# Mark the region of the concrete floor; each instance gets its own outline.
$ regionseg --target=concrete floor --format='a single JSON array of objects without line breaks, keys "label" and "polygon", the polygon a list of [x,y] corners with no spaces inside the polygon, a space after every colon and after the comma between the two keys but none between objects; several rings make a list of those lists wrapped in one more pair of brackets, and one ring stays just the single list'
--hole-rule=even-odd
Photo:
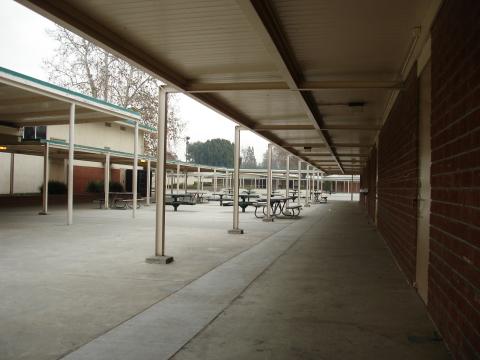
[{"label": "concrete floor", "polygon": [[232,208],[211,205],[182,206],[176,214],[169,208],[166,216],[167,228],[166,252],[175,257],[175,262],[167,266],[145,264],[145,258],[154,254],[154,206],[140,209],[135,220],[131,218],[131,211],[93,209],[89,206],[74,209],[74,226],[65,226],[66,216],[64,208],[52,208],[49,216],[37,216],[38,208],[1,209],[0,215],[0,359],[55,359],[105,332],[164,298],[234,256],[290,224],[290,219],[266,225],[254,217],[251,211],[241,215],[241,223],[247,234],[241,236],[226,234],[232,223]]},{"label": "concrete floor", "polygon": [[66,359],[166,359],[174,355],[175,359],[360,359],[384,358],[401,359],[447,359],[448,355],[441,341],[434,341],[433,327],[421,302],[394,264],[384,244],[366,220],[357,203],[332,201],[327,204],[315,205],[305,211],[301,220],[282,220],[267,224],[255,219],[250,211],[242,215],[241,220],[246,235],[227,235],[226,231],[231,225],[231,209],[210,205],[199,205],[167,214],[167,253],[176,257],[175,263],[167,266],[145,264],[143,259],[153,253],[153,208],[143,208],[134,221],[127,211],[80,209],[75,212],[75,224],[71,227],[64,226],[65,213],[60,208],[47,217],[36,216],[31,208],[0,213],[0,353],[0,359],[56,359],[67,353]]}]

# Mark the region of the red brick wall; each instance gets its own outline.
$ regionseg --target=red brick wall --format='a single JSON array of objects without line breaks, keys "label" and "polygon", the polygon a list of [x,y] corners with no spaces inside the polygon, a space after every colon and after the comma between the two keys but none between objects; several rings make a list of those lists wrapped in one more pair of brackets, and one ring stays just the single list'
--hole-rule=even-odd
[{"label": "red brick wall", "polygon": [[371,151],[366,165],[362,171],[361,176],[360,188],[364,189],[368,189],[368,194],[360,194],[360,204],[366,209],[368,216],[373,223],[375,220],[375,214],[376,186],[377,157],[376,146]]},{"label": "red brick wall", "polygon": [[379,135],[378,156],[378,205],[377,226],[379,231],[389,245],[399,264],[406,274],[409,280],[413,283],[415,279],[417,223],[417,205],[416,201],[418,190],[418,106],[419,84],[416,74],[416,67],[414,66],[405,83],[405,89],[401,91]]},{"label": "red brick wall", "polygon": [[432,154],[431,180],[432,192],[430,239],[429,289],[429,311],[455,357],[459,359],[469,359],[480,358],[480,0],[451,0],[445,2],[434,24],[432,31],[432,124],[431,128]]},{"label": "red brick wall", "polygon": [[[86,188],[88,183],[92,181],[104,181],[104,168],[89,167],[83,166],[74,166],[74,193],[79,194],[86,193]],[[120,169],[111,169],[111,182],[120,182]]]},{"label": "red brick wall", "polygon": [[367,200],[367,211],[370,218],[373,222],[375,219],[376,197],[377,187],[376,181],[377,163],[377,151],[375,146],[371,152],[368,162],[368,166],[367,185],[368,189]]}]

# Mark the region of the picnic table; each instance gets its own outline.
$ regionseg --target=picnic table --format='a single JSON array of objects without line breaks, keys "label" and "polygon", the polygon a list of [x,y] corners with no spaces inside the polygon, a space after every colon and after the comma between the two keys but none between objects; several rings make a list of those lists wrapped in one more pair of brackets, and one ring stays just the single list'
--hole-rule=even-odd
[{"label": "picnic table", "polygon": [[[277,217],[282,214],[288,217],[295,217],[299,215],[302,207],[301,205],[287,205],[288,201],[293,201],[294,196],[282,197],[280,196],[270,197],[270,203],[272,214],[270,215]],[[254,215],[258,218],[263,218],[258,213],[258,209],[262,208],[263,215],[266,216],[267,199],[261,199],[254,205],[256,209]]]},{"label": "picnic table", "polygon": [[327,196],[322,194],[324,193],[323,192],[315,191],[314,194],[314,201],[320,203],[324,202],[325,204],[327,201]]},{"label": "picnic table", "polygon": [[[221,206],[223,205],[224,197],[224,196],[228,196],[228,194],[222,193],[215,193],[211,194],[214,196],[218,196],[219,197],[220,205]],[[209,199],[212,200],[217,200],[215,199]],[[230,200],[232,199],[227,199]],[[227,200],[226,198],[225,200]]]},{"label": "picnic table", "polygon": [[[253,198],[257,198],[260,196],[258,195],[245,192],[239,194],[239,206],[242,210],[242,212],[245,212],[246,208],[251,205],[255,204],[256,202],[257,201],[253,202],[249,199]],[[221,205],[226,206],[233,206],[233,199],[228,198],[228,202],[225,202]]]},{"label": "picnic table", "polygon": [[184,194],[170,194],[166,195],[165,202],[166,205],[171,205],[174,207],[174,211],[176,212],[179,206],[182,205],[195,205],[196,203],[193,199],[192,194],[188,193]]},{"label": "picnic table", "polygon": [[[110,208],[119,209],[125,209],[133,207],[133,192],[109,192],[109,204],[108,204]],[[104,198],[100,198],[102,199],[97,199],[92,202],[98,203],[100,208],[104,207],[104,202],[105,202]],[[137,208],[139,208],[141,202],[145,200],[144,198],[137,198]]]},{"label": "picnic table", "polygon": [[190,194],[191,193],[188,193],[184,194],[170,194],[171,198],[170,200],[167,195],[166,202],[167,205],[171,205],[174,207],[174,211],[178,211],[177,210],[180,205],[194,205],[198,202],[195,199],[194,195]]}]

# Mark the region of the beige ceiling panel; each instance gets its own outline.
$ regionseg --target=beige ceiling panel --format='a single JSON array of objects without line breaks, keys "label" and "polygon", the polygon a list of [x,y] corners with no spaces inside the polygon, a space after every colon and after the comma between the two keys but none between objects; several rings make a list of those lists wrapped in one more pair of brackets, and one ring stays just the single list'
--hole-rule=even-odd
[{"label": "beige ceiling panel", "polygon": [[293,50],[307,80],[313,80],[329,78],[340,79],[376,79],[380,80],[395,79],[398,75],[408,51],[412,37],[413,28],[420,25],[429,5],[430,0],[367,0],[363,1],[353,0],[334,1],[330,0],[303,0],[300,7],[298,1],[284,0],[273,0],[275,7],[288,41]]},{"label": "beige ceiling panel", "polygon": [[80,11],[88,14],[96,21],[164,64],[179,73],[188,80],[202,81],[279,80],[274,64],[258,38],[250,29],[248,22],[244,18],[236,2],[232,0],[170,0],[156,1],[146,0],[140,1],[120,0],[116,1],[102,0],[79,0],[70,2]]}]

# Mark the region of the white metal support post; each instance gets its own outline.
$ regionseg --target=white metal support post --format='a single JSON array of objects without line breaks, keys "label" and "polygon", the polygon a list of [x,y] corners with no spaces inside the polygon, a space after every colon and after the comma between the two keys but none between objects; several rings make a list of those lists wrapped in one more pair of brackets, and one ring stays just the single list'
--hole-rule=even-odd
[{"label": "white metal support post", "polygon": [[149,206],[150,204],[151,183],[151,161],[149,160],[147,160],[146,182],[146,205]]},{"label": "white metal support post", "polygon": [[165,170],[166,156],[167,117],[167,93],[161,86],[159,89],[159,105],[157,146],[157,157],[156,192],[157,196],[156,209],[155,238],[155,256],[146,259],[146,262],[151,263],[168,264],[173,261],[173,257],[165,255],[165,186],[166,174]]},{"label": "white metal support post", "polygon": [[317,176],[316,180],[317,184],[317,191],[320,192],[323,190],[320,187],[320,180],[321,172],[319,171],[317,171]]},{"label": "white metal support post", "polygon": [[349,188],[351,197],[351,201],[353,201],[353,173],[351,176],[351,181],[350,185],[351,184]]},{"label": "white metal support post", "polygon": [[323,191],[323,184],[324,186],[323,179],[323,173],[320,173],[320,188],[322,193]]},{"label": "white metal support post", "polygon": [[273,221],[271,204],[272,184],[272,154],[273,144],[269,143],[268,146],[268,155],[267,183],[267,205],[266,203],[267,212],[266,216],[262,220],[266,222],[271,222]]},{"label": "white metal support post", "polygon": [[180,192],[180,164],[177,164],[176,179],[176,191],[178,195]]},{"label": "white metal support post", "polygon": [[43,184],[42,205],[42,211],[38,213],[41,215],[47,215],[48,213],[48,192],[49,170],[49,144],[45,142],[44,148],[44,152],[43,177]]},{"label": "white metal support post", "polygon": [[187,190],[188,186],[188,172],[186,169],[185,174],[184,189],[185,194],[187,194],[188,188]]},{"label": "white metal support post", "polygon": [[67,225],[73,224],[73,193],[74,159],[74,154],[75,132],[75,105],[73,102],[70,106],[69,123],[69,142],[68,165],[68,186],[67,209]]},{"label": "white metal support post", "polygon": [[236,125],[235,130],[234,158],[234,166],[233,189],[233,224],[233,228],[227,232],[233,234],[243,234],[244,230],[239,228],[239,199],[240,177],[240,135],[241,127]]},{"label": "white metal support post", "polygon": [[[286,197],[289,197],[289,184],[290,178],[289,180],[290,170],[290,155],[287,155],[286,160]],[[288,206],[288,202],[287,200],[287,204]]]},{"label": "white metal support post", "polygon": [[312,188],[311,186],[312,192],[311,190],[312,195],[311,198],[314,198],[315,190],[316,190],[315,187],[315,172],[313,167],[312,169],[311,184]]},{"label": "white metal support post", "polygon": [[110,153],[107,153],[105,157],[104,170],[104,209],[108,209],[109,207],[109,193],[110,173]]},{"label": "white metal support post", "polygon": [[214,175],[213,182],[213,192],[216,193],[217,193],[217,176],[216,169],[214,169],[214,173],[213,177]]},{"label": "white metal support post", "polygon": [[9,191],[10,195],[13,195],[14,191],[14,178],[15,160],[15,154],[13,153],[11,153],[10,162],[10,186]]},{"label": "white metal support post", "polygon": [[138,165],[138,129],[139,131],[138,125],[139,127],[138,120],[135,124],[134,139],[134,151],[133,170],[132,183],[133,201],[132,212],[132,216],[134,219],[136,215],[137,203],[137,193]]},{"label": "white metal support post", "polygon": [[307,165],[306,170],[306,192],[305,203],[305,207],[310,207],[310,165]]},{"label": "white metal support post", "polygon": [[300,160],[298,160],[298,179],[297,188],[298,192],[297,203],[299,205],[301,205],[301,173],[302,161]]},{"label": "white metal support post", "polygon": [[201,168],[199,167],[197,167],[197,192],[200,192],[201,188]]}]

